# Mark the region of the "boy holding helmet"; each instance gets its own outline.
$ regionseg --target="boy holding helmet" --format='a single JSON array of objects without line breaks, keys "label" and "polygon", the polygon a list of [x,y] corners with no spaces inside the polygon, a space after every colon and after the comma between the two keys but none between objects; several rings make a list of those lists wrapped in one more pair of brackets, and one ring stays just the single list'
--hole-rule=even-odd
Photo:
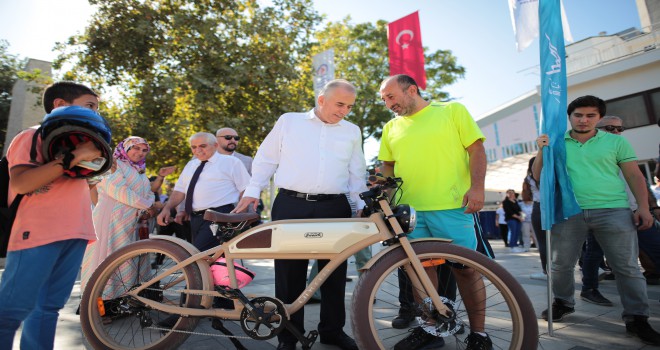
[{"label": "boy holding helmet", "polygon": [[[26,349],[52,349],[59,310],[64,306],[69,297],[78,272],[87,243],[96,239],[91,217],[91,202],[88,184],[85,178],[64,176],[66,170],[75,167],[80,161],[92,161],[103,154],[92,141],[79,142],[66,156],[62,155],[50,158],[42,152],[41,137],[37,137],[36,164],[29,161],[33,135],[38,132],[35,127],[20,132],[12,141],[7,153],[10,174],[9,197],[10,203],[17,194],[25,194],[17,211],[9,242],[5,271],[0,282],[0,349],[12,349],[15,332],[23,321],[23,327],[20,347]],[[99,98],[95,92],[85,86],[71,82],[58,82],[47,87],[43,97],[45,111],[50,114],[56,107],[77,106],[86,108],[81,114],[88,113],[91,118],[98,118],[97,110]]]}]

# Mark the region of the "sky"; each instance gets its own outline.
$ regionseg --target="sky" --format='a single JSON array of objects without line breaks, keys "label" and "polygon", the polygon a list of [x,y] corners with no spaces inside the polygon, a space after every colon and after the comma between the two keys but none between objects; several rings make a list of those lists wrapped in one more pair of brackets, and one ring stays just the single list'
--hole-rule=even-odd
[{"label": "sky", "polygon": [[[338,21],[350,15],[353,23],[374,22],[380,19],[392,21],[419,10],[423,44],[431,51],[442,49],[451,50],[458,59],[458,63],[466,68],[465,78],[446,88],[453,98],[465,104],[476,119],[503,104],[535,88],[540,82],[536,67],[539,60],[538,40],[521,53],[517,53],[507,0],[348,0],[314,0],[316,11],[326,15],[327,20]],[[52,61],[57,55],[52,50],[56,42],[65,41],[70,36],[83,31],[94,9],[86,0],[0,0],[0,39],[9,40],[9,52],[20,56]],[[635,2],[631,0],[563,0],[572,35],[576,41],[605,32],[612,34],[631,27],[639,28],[640,24]]]},{"label": "sky", "polygon": [[[338,21],[350,15],[353,23],[375,22],[379,19],[393,21],[418,10],[423,44],[432,52],[440,49],[451,50],[457,58],[458,63],[466,68],[466,76],[446,89],[454,99],[464,104],[476,119],[504,104],[536,88],[540,83],[537,67],[539,63],[539,48],[537,39],[523,52],[517,52],[507,0],[314,0],[315,8],[330,21]],[[0,0],[0,38],[9,41],[9,52],[23,58],[27,57],[51,61],[57,56],[52,50],[56,42],[65,41],[70,36],[83,31],[94,9],[84,0]],[[639,15],[634,0],[563,0],[570,29],[575,42],[602,33],[613,34],[631,27],[640,28]]]}]

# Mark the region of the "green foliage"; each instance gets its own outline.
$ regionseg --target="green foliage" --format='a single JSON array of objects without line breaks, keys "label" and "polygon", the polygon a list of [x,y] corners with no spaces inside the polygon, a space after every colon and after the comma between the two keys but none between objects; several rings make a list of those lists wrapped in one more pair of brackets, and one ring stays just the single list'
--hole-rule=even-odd
[{"label": "green foliage", "polygon": [[[360,127],[364,138],[380,138],[382,127],[392,116],[380,101],[379,84],[389,75],[386,22],[351,24],[350,17],[340,22],[330,23],[321,31],[315,30],[322,19],[313,9],[313,0],[272,0],[267,7],[256,0],[89,0],[99,8],[84,33],[58,45],[60,56],[55,63],[55,69],[68,63],[74,67],[64,75],[68,79],[89,82],[103,94],[102,114],[111,122],[115,143],[132,134],[145,137],[153,147],[148,169],[151,174],[163,165],[178,165],[180,171],[191,156],[188,147],[188,137],[198,131],[214,131],[221,127],[233,127],[243,137],[239,151],[252,156],[280,114],[291,111],[306,111],[313,103],[311,56],[333,47],[335,54],[336,76],[351,81],[359,89],[356,104],[348,119]],[[464,71],[450,51],[441,50],[426,54],[427,90],[424,97],[443,100],[449,97],[442,89],[464,75]]]},{"label": "green foliage", "polygon": [[19,71],[22,61],[15,55],[10,54],[8,51],[9,43],[5,40],[0,40],[0,150],[3,149],[5,140],[11,102],[12,96],[12,91],[14,84],[18,78],[16,73]]},{"label": "green foliage", "polygon": [[[352,24],[349,16],[342,21],[328,24],[324,30],[317,33],[318,44],[312,51],[313,55],[334,47],[335,59],[335,74],[337,78],[344,78],[355,84],[358,90],[358,94],[355,106],[347,119],[359,126],[365,139],[371,137],[380,139],[383,125],[393,117],[392,113],[386,109],[381,100],[379,92],[381,82],[389,76],[389,69],[387,31],[387,22],[380,20],[374,24],[370,23]],[[440,50],[430,53],[425,49],[425,65],[427,76],[427,90],[421,93],[426,99],[445,100],[450,96],[441,89],[464,76],[465,69],[457,63],[456,59],[449,50]]]},{"label": "green foliage", "polygon": [[55,64],[58,68],[66,62],[74,62],[75,66],[68,76],[82,80],[98,82],[101,86],[114,88],[104,92],[104,98],[112,97],[111,103],[104,103],[102,113],[110,119],[117,142],[133,133],[148,139],[154,151],[149,167],[152,172],[162,165],[184,165],[191,157],[187,140],[190,135],[199,131],[213,131],[224,126],[233,127],[244,137],[240,151],[252,155],[279,115],[287,111],[306,109],[308,97],[303,92],[308,80],[300,69],[303,61],[308,59],[312,33],[321,18],[313,11],[312,0],[272,0],[272,6],[261,6],[257,0],[232,1],[174,0],[169,1],[115,0],[92,0],[98,9],[85,33],[59,45],[61,55]]}]

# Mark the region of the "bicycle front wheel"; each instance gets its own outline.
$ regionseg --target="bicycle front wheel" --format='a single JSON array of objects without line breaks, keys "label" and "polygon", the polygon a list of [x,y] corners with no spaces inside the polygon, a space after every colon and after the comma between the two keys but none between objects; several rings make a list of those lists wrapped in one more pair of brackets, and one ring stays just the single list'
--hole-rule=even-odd
[{"label": "bicycle front wheel", "polygon": [[[467,345],[465,339],[470,332],[470,325],[463,297],[469,293],[479,296],[479,300],[474,300],[484,309],[477,310],[477,314],[485,315],[485,331],[492,340],[494,349],[536,349],[538,345],[538,324],[532,304],[524,290],[511,274],[493,260],[477,252],[448,243],[428,241],[424,242],[410,242],[418,258],[427,266],[447,265],[442,274],[456,274],[458,269],[471,268],[477,271],[481,278],[469,289],[447,297],[445,303],[453,307],[456,317],[453,325],[438,330],[437,334],[441,333],[448,348],[465,349]],[[397,316],[401,300],[406,301],[405,287],[400,288],[400,274],[405,274],[401,268],[411,268],[408,257],[400,247],[383,255],[369,270],[365,271],[358,282],[352,299],[353,309],[351,317],[353,332],[360,349],[391,349],[405,338],[411,335],[411,331],[421,325],[421,318],[416,318],[406,329],[396,329],[392,327],[392,320]],[[451,289],[447,285],[453,276],[444,276],[441,280],[441,289]],[[412,309],[419,313],[420,305],[415,303]],[[437,343],[438,339],[429,341]]]},{"label": "bicycle front wheel", "polygon": [[[133,243],[118,250],[105,259],[92,275],[83,293],[80,311],[82,330],[84,335],[94,349],[174,349],[184,342],[200,320],[194,317],[180,317],[147,307],[125,293],[136,288],[190,256],[186,250],[172,242],[160,240],[144,240]],[[180,291],[186,288],[198,290],[204,289],[200,271],[196,263],[177,270],[151,285],[140,293],[141,296],[169,305],[196,308],[200,307],[202,297],[198,295],[185,295]]]}]

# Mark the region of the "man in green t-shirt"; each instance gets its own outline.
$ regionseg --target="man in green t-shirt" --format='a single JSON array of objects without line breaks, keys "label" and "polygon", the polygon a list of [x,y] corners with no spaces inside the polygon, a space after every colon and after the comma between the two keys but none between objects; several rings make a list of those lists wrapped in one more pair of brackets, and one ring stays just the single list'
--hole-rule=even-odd
[{"label": "man in green t-shirt", "polygon": [[[381,83],[380,95],[388,108],[398,116],[384,125],[380,148],[379,158],[383,163],[383,175],[401,177],[403,181],[401,203],[410,204],[417,212],[417,225],[410,238],[434,237],[452,239],[455,244],[486,253],[487,242],[475,231],[475,214],[483,207],[486,158],[483,142],[485,138],[475,122],[463,105],[455,102],[444,103],[424,101],[415,80],[406,75],[395,75]],[[467,349],[491,349],[492,343],[484,328],[484,314],[478,312],[485,307],[485,301],[476,294],[485,287],[480,275],[472,269],[451,268],[451,272],[455,279],[469,315],[471,333],[467,338]],[[441,340],[417,326],[410,335],[395,345],[395,349],[417,349],[427,346],[440,347]],[[434,267],[427,270],[432,279],[437,284],[437,275]],[[406,309],[404,297],[400,296],[401,308],[400,315]],[[399,288],[404,291],[403,282]]]},{"label": "man in green t-shirt", "polygon": [[[608,263],[616,276],[617,287],[624,310],[622,316],[628,333],[638,336],[644,343],[660,345],[660,336],[648,323],[649,307],[645,280],[637,264],[638,247],[637,230],[648,229],[654,222],[649,210],[645,180],[637,164],[634,150],[625,138],[598,130],[596,126],[606,112],[605,102],[596,96],[582,96],[571,102],[567,109],[571,129],[565,133],[564,140],[566,147],[566,165],[570,181],[578,203],[582,211],[564,221],[554,224],[551,231],[552,269],[553,294],[552,321],[561,321],[565,315],[575,312],[574,287],[574,269],[582,246],[589,232],[593,234],[605,253]],[[539,149],[533,168],[534,179],[540,179],[543,162],[543,148],[549,144],[548,135],[541,135],[537,140]],[[633,213],[630,208],[624,182],[618,175],[621,171],[638,204],[638,209]],[[548,320],[548,310],[544,310],[542,317]]]}]

